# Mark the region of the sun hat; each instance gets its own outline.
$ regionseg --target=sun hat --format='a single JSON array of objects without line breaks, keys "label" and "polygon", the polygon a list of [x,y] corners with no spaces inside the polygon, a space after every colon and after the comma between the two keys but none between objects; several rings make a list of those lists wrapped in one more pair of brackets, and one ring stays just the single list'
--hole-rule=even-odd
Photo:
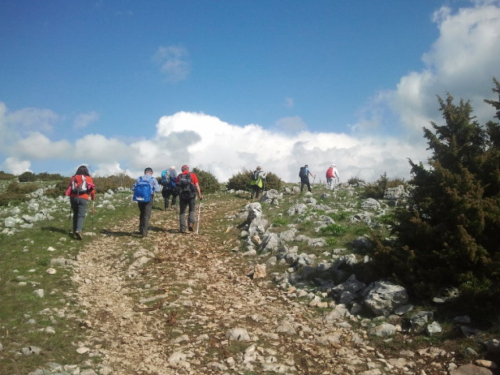
[{"label": "sun hat", "polygon": [[176,167],[175,166],[171,166],[170,169],[176,169]]},{"label": "sun hat", "polygon": [[262,168],[263,167],[259,166],[255,169],[260,170],[262,170]]}]

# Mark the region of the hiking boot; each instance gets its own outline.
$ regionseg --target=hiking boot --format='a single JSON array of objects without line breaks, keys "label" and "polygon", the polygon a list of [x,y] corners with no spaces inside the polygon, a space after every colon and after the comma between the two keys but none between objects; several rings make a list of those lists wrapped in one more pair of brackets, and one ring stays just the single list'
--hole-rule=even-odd
[{"label": "hiking boot", "polygon": [[75,234],[76,239],[81,240],[83,239],[82,234],[81,232],[76,231]]},{"label": "hiking boot", "polygon": [[189,224],[188,228],[189,230],[189,231],[193,232],[194,230],[194,225],[193,224]]}]

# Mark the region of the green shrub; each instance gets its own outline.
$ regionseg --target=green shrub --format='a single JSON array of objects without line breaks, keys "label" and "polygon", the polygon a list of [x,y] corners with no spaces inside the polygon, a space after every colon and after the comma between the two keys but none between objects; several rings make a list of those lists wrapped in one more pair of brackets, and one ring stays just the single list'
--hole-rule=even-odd
[{"label": "green shrub", "polygon": [[96,192],[100,193],[105,192],[109,190],[115,190],[121,187],[131,188],[135,182],[135,180],[127,175],[123,174],[115,175],[105,177],[94,177],[93,179],[95,186]]},{"label": "green shrub", "polygon": [[337,236],[341,236],[347,232],[348,231],[348,227],[344,225],[332,224],[328,225],[328,226],[321,228],[321,232],[326,235]]},{"label": "green shrub", "polygon": [[372,184],[365,185],[363,196],[367,198],[382,199],[384,196],[386,189],[391,188],[397,187],[401,185],[406,185],[404,179],[397,178],[390,180],[387,175],[385,171],[376,182]]},{"label": "green shrub", "polygon": [[[251,190],[251,184],[252,176],[253,172],[249,170],[245,170],[233,176],[229,179],[227,185],[227,189],[238,190]],[[266,190],[274,189],[280,191],[282,187],[283,182],[278,176],[271,172],[267,172],[263,187]]]},{"label": "green shrub", "polygon": [[210,172],[204,171],[195,167],[192,172],[196,174],[197,178],[198,177],[200,189],[203,194],[209,193],[213,193],[219,191],[220,191],[220,184],[214,175]]},{"label": "green shrub", "polygon": [[19,183],[20,182],[32,182],[36,181],[36,176],[33,172],[27,171],[18,176]]},{"label": "green shrub", "polygon": [[4,171],[0,171],[0,180],[10,180],[14,178],[16,177],[12,174],[6,173]]},{"label": "green shrub", "polygon": [[366,182],[362,179],[358,177],[350,177],[347,182],[349,185],[356,186],[364,185],[365,183]]},{"label": "green shrub", "polygon": [[[412,176],[410,183],[413,187],[408,202],[408,208],[400,207],[396,212],[393,230],[396,240],[388,243],[374,236],[376,242],[374,257],[379,269],[384,269],[385,273],[394,275],[422,298],[430,298],[442,288],[452,286],[459,287],[471,296],[480,295],[499,302],[500,292],[500,190],[500,123],[491,121],[482,127],[474,118],[471,104],[462,100],[456,106],[449,94],[446,99],[438,98],[445,125],[431,124],[434,132],[424,127],[424,135],[433,154],[429,159],[430,168],[410,161]],[[500,120],[500,83],[494,79],[496,87],[493,91],[499,95],[499,101],[487,101],[497,109],[496,119]]]},{"label": "green shrub", "polygon": [[45,172],[43,172],[36,175],[36,179],[40,181],[59,181],[65,179],[65,177],[57,173],[52,174]]},{"label": "green shrub", "polygon": [[47,189],[44,194],[49,197],[51,197],[55,198],[59,196],[63,196],[67,190],[69,179],[65,180],[61,180],[56,183],[54,188]]}]

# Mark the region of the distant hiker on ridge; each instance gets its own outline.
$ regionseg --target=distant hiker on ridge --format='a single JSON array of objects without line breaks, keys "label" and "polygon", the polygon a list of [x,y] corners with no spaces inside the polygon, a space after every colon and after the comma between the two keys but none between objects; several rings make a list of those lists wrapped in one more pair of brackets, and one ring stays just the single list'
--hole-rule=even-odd
[{"label": "distant hiker on ridge", "polygon": [[189,172],[189,166],[184,164],[181,168],[182,173],[177,176],[176,182],[177,190],[179,194],[180,202],[180,211],[179,215],[180,225],[180,233],[186,233],[186,226],[185,213],[187,206],[189,206],[188,221],[188,227],[189,231],[194,231],[195,215],[195,206],[196,194],[201,201],[203,197],[200,190],[198,179],[195,173]]},{"label": "distant hiker on ridge", "polygon": [[335,164],[331,164],[326,173],[327,185],[329,189],[333,189],[336,184],[340,183],[340,179],[338,171]]},{"label": "distant hiker on ridge", "polygon": [[300,168],[299,175],[299,176],[301,180],[301,189],[300,187],[301,192],[302,192],[305,185],[307,185],[309,192],[312,192],[309,179],[309,175],[314,178],[317,176],[313,175],[309,169],[308,165],[306,164],[305,166]]},{"label": "distant hiker on ridge", "polygon": [[266,175],[261,166],[258,166],[254,172],[253,171],[252,176],[250,184],[252,188],[251,197],[252,200],[255,196],[255,198],[258,199],[260,193],[263,189],[263,186]]},{"label": "distant hiker on ridge", "polygon": [[95,186],[86,166],[82,165],[77,168],[75,175],[71,177],[68,188],[65,194],[70,197],[70,202],[73,213],[73,233],[76,239],[82,240],[82,231],[85,218],[87,205],[90,193],[91,200],[95,201]]},{"label": "distant hiker on ridge", "polygon": [[154,192],[160,192],[161,188],[157,180],[153,176],[153,169],[149,167],[144,170],[144,175],[138,178],[132,188],[134,192],[133,199],[134,201],[138,202],[138,206],[140,211],[140,217],[139,232],[142,237],[147,237],[148,233],[149,220],[151,215],[152,208],[154,200]]}]

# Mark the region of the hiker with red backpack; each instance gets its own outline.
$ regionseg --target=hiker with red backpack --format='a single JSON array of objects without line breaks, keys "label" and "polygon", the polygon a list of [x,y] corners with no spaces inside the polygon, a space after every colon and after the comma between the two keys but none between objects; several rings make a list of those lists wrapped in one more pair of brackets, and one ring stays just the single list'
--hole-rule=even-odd
[{"label": "hiker with red backpack", "polygon": [[95,186],[93,180],[90,175],[88,169],[85,165],[80,165],[75,174],[71,177],[68,188],[65,194],[70,197],[70,202],[73,213],[73,234],[76,239],[81,240],[83,239],[82,232],[85,219],[87,206],[90,197],[95,202]]},{"label": "hiker with red backpack", "polygon": [[189,231],[194,231],[195,215],[195,207],[196,195],[201,201],[203,198],[199,185],[198,179],[195,173],[189,172],[189,165],[183,165],[181,168],[182,173],[177,176],[176,183],[176,188],[178,192],[180,200],[180,211],[179,215],[180,225],[180,233],[186,233],[186,227],[185,212],[187,207],[189,206],[188,221],[188,227]]},{"label": "hiker with red backpack", "polygon": [[158,182],[153,176],[153,169],[149,167],[144,170],[144,175],[138,178],[132,188],[134,192],[133,199],[134,201],[138,202],[138,206],[140,211],[140,215],[139,234],[143,237],[147,237],[148,233],[149,219],[150,219],[154,200],[154,193],[162,191]]}]

